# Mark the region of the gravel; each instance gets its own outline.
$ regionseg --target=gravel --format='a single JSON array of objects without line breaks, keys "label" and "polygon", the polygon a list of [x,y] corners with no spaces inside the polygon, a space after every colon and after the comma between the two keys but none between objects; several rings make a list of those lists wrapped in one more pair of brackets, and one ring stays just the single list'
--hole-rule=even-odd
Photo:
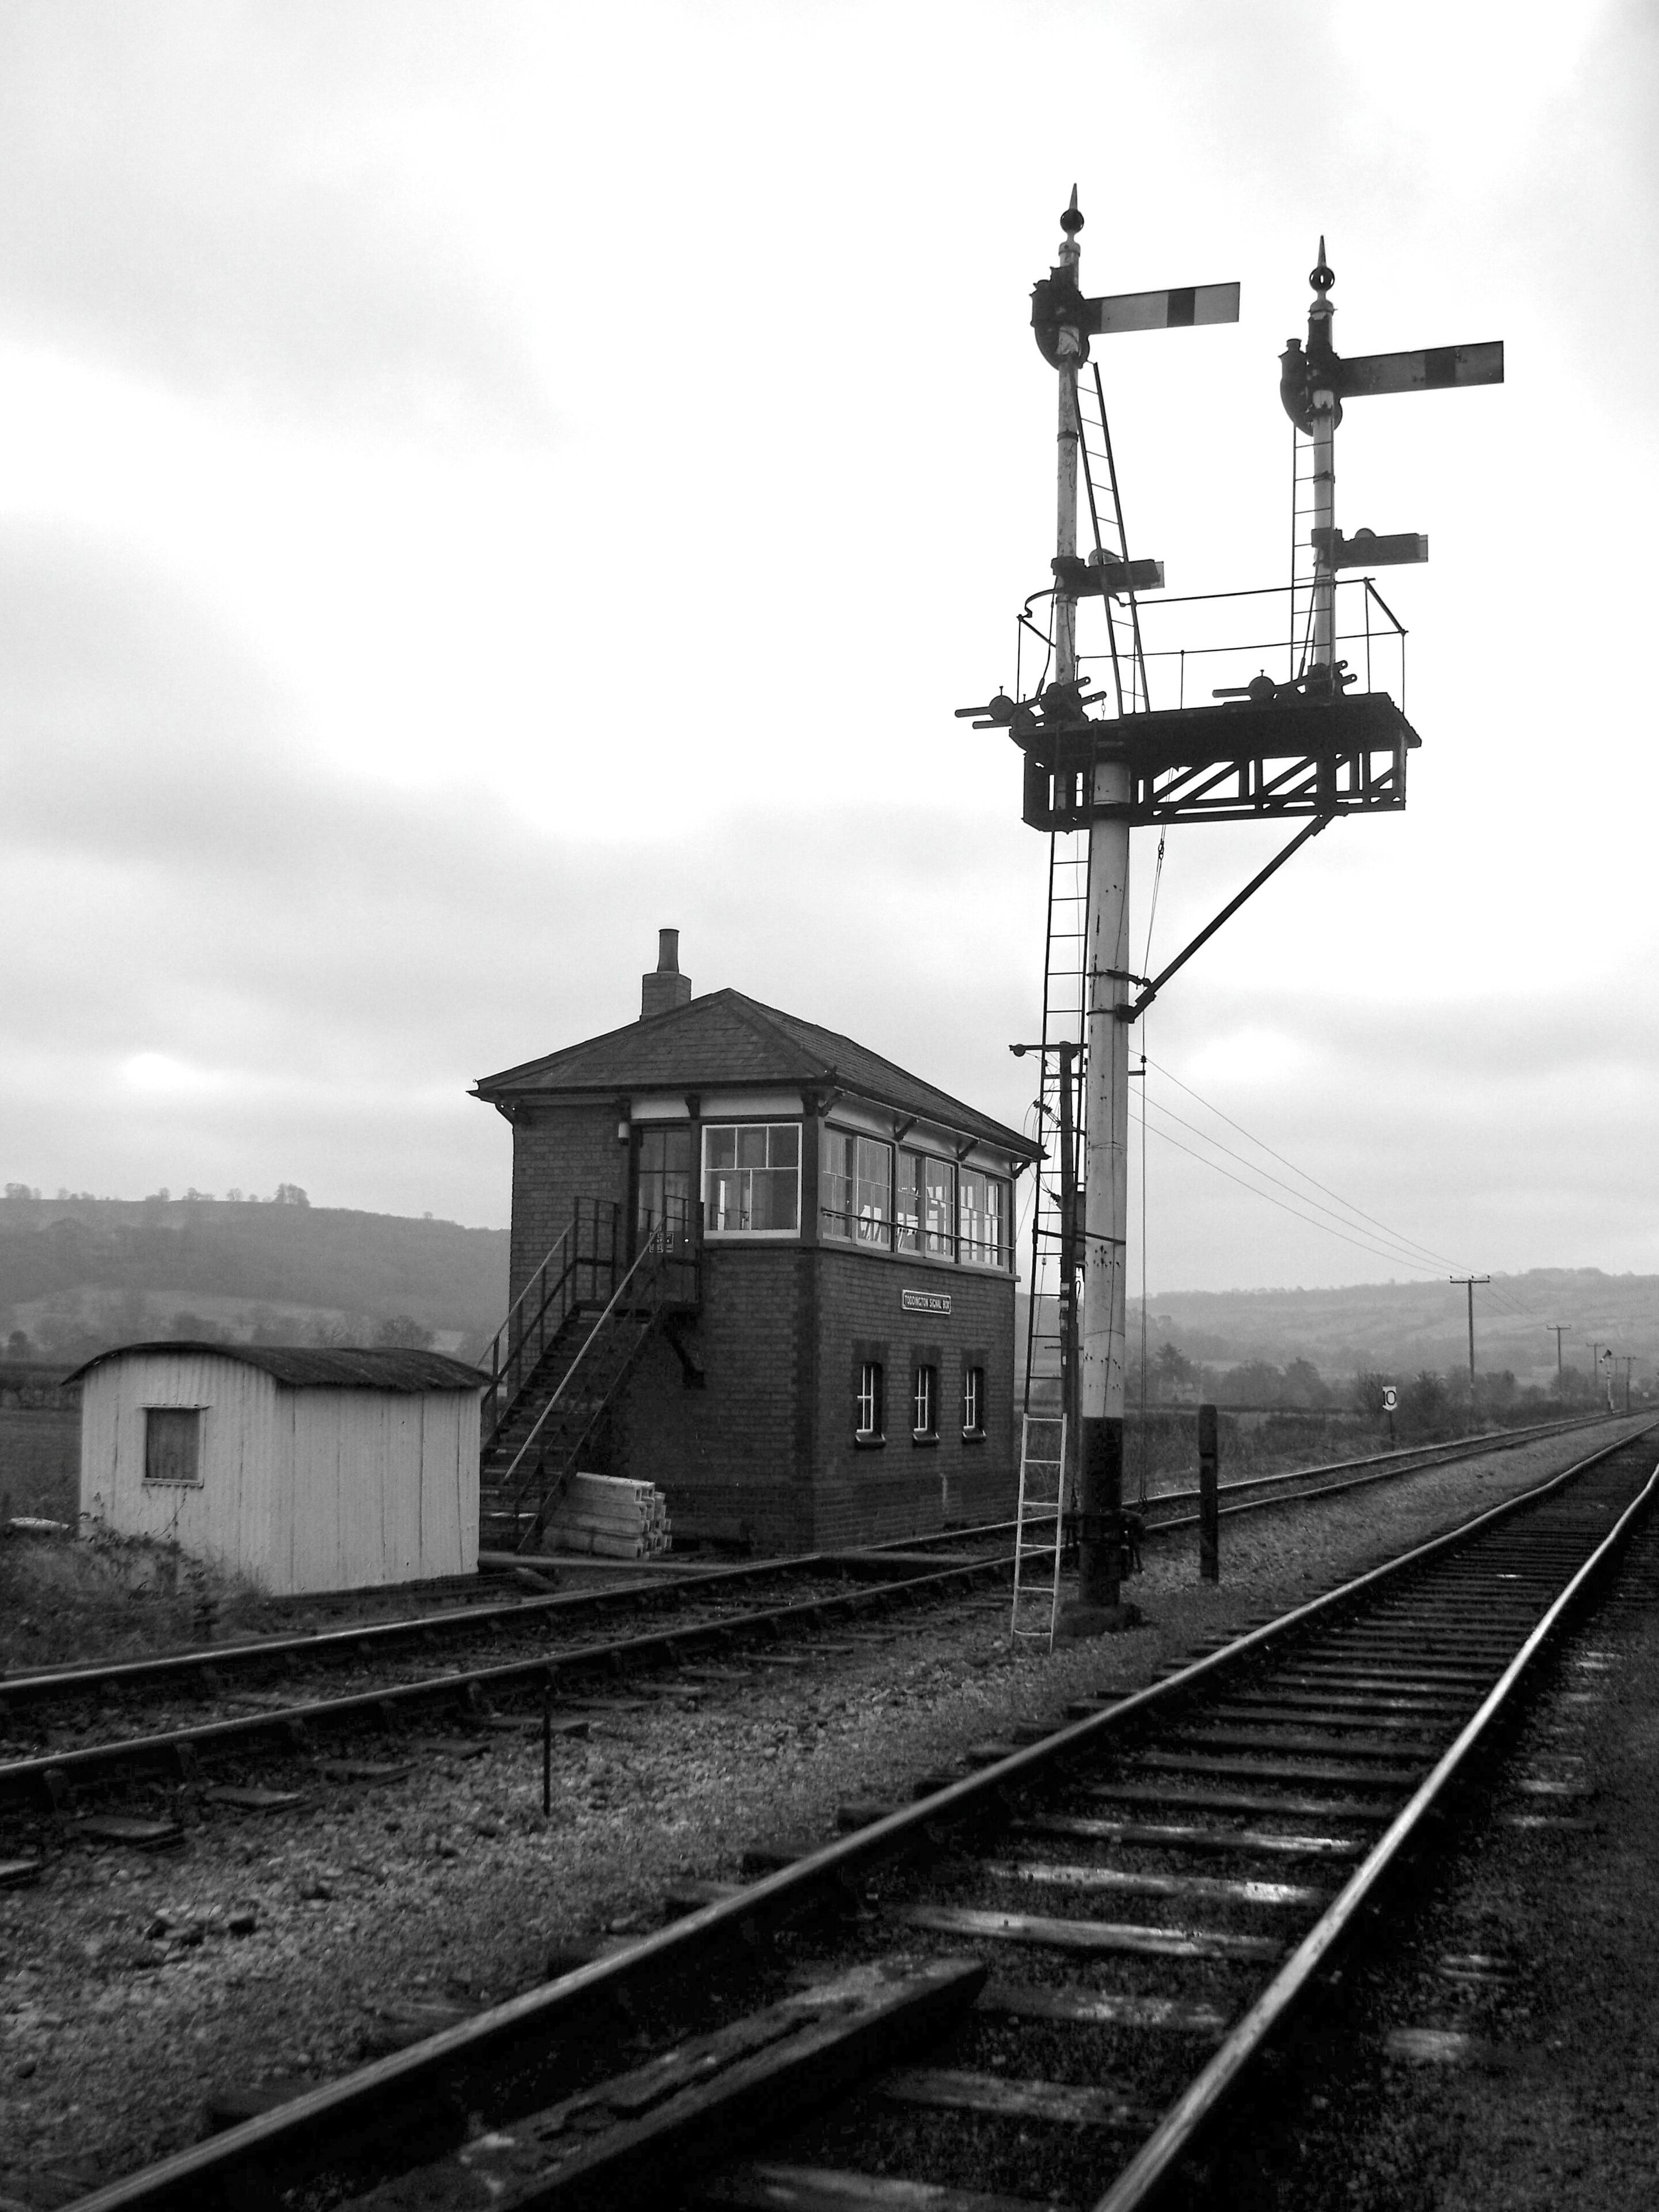
[{"label": "gravel", "polygon": [[210,1802],[202,1786],[151,1796],[186,1824],[183,1845],[154,1854],[41,1832],[47,1869],[34,1886],[0,1892],[0,2196],[40,2212],[196,2137],[210,2100],[268,2086],[301,2087],[546,1978],[561,1955],[602,1936],[656,1925],[664,1893],[680,1879],[733,1876],[749,1845],[826,1838],[842,1802],[908,1796],[910,1783],[1023,1720],[1056,1720],[1076,1695],[1134,1687],[1200,1641],[1295,1602],[1566,1465],[1590,1446],[1571,1438],[1547,1440],[1350,1496],[1223,1524],[1223,1584],[1198,1585],[1191,1540],[1152,1546],[1133,1595],[1149,1625],[1127,1636],[1011,1658],[1004,1607],[981,1600],[878,1631],[843,1631],[807,1666],[702,1670],[717,1679],[639,1686],[594,1710],[591,1734],[556,1741],[553,1815],[542,1818],[539,1733],[523,1727],[404,1741],[394,1755],[413,1765],[403,1778],[340,1781],[292,1759],[210,1777],[302,1790],[301,1806],[259,1814]]},{"label": "gravel", "polygon": [[1553,2212],[1563,2206],[1646,2212],[1659,2200],[1659,1523],[1652,1520],[1632,1543],[1613,1596],[1568,1640],[1502,1770],[1486,1809],[1404,1902],[1394,1944],[1356,1976],[1340,2012],[1262,2083],[1251,2124],[1239,2128],[1204,2178],[1201,2199],[1243,2212]]}]

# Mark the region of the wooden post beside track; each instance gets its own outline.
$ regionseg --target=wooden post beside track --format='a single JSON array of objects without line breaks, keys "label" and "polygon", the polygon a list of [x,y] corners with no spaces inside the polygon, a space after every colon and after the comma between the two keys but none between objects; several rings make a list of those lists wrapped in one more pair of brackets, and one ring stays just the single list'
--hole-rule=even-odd
[{"label": "wooden post beside track", "polygon": [[1219,1583],[1218,1530],[1218,1419],[1217,1406],[1210,1402],[1199,1407],[1200,1505],[1199,1509],[1200,1576],[1205,1582]]},{"label": "wooden post beside track", "polygon": [[553,1693],[550,1681],[544,1688],[542,1742],[543,1765],[543,1809],[544,1817],[551,1817],[551,1794]]}]

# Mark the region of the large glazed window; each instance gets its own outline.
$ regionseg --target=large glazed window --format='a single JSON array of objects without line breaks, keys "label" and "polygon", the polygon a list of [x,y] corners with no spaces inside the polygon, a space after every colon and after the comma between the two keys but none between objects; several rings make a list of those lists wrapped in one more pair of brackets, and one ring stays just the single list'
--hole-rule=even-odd
[{"label": "large glazed window", "polygon": [[1002,1178],[975,1170],[963,1169],[959,1171],[958,1189],[960,1257],[964,1261],[999,1267],[1006,1266],[1009,1256],[1008,1211],[1008,1185]]},{"label": "large glazed window", "polygon": [[821,1135],[820,1224],[823,1237],[886,1247],[890,1243],[892,1223],[892,1147],[883,1141],[826,1127]]},{"label": "large glazed window", "polygon": [[950,1163],[924,1156],[922,1162],[923,1252],[938,1256],[954,1257],[956,1253],[955,1202],[955,1167]]},{"label": "large glazed window", "polygon": [[800,1213],[800,1126],[797,1123],[710,1124],[703,1131],[704,1227],[710,1235],[799,1235]]},{"label": "large glazed window", "polygon": [[691,1137],[688,1126],[646,1126],[639,1133],[636,1213],[636,1231],[641,1244],[666,1218],[677,1231],[684,1231],[689,1222],[691,1200]]},{"label": "large glazed window", "polygon": [[143,1480],[146,1483],[199,1486],[201,1480],[201,1437],[202,1408],[149,1407],[145,1408],[144,1470]]}]

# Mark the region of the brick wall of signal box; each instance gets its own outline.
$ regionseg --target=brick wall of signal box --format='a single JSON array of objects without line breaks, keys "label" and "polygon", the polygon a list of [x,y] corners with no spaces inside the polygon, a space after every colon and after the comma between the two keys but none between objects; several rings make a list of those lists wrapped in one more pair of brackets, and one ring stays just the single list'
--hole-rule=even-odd
[{"label": "brick wall of signal box", "polygon": [[578,1197],[627,1203],[629,1146],[617,1139],[619,1105],[612,1100],[596,1103],[521,1105],[514,1126],[509,1297],[514,1299],[571,1222]]},{"label": "brick wall of signal box", "polygon": [[[659,1485],[677,1524],[733,1534],[744,1528],[759,1550],[802,1550],[939,1533],[945,1522],[1011,1516],[1017,1483],[1013,1411],[1013,1287],[1012,1278],[833,1249],[718,1246],[705,1249],[703,1308],[684,1340],[706,1376],[702,1389],[687,1389],[681,1363],[667,1343],[653,1340],[636,1369],[612,1428],[610,1471]],[[854,1443],[855,1364],[866,1356],[881,1358],[886,1375],[886,1443],[872,1449]],[[910,1427],[911,1360],[921,1352],[939,1373],[939,1443],[914,1444]],[[967,1443],[960,1431],[963,1368],[981,1365],[986,1381],[985,1440]],[[947,1291],[953,1303],[950,1316],[903,1312],[903,1289]]]},{"label": "brick wall of signal box", "polygon": [[[831,1249],[820,1251],[817,1297],[817,1449],[812,1474],[815,1545],[822,1548],[938,1533],[946,1522],[1012,1516],[1018,1479],[1013,1401],[1014,1283],[1006,1274]],[[881,1360],[884,1376],[884,1444],[872,1448],[854,1442],[855,1367],[868,1357]],[[920,1358],[938,1368],[937,1444],[915,1444],[911,1431],[912,1365]],[[985,1373],[984,1441],[964,1441],[961,1421],[963,1369],[972,1363]],[[905,1311],[901,1302],[904,1290],[948,1293],[953,1309],[949,1316]]]},{"label": "brick wall of signal box", "polygon": [[674,1524],[733,1536],[742,1528],[762,1551],[799,1551],[813,1546],[810,1420],[814,1340],[811,1317],[815,1253],[799,1246],[714,1246],[704,1248],[702,1308],[684,1330],[684,1341],[706,1376],[702,1389],[687,1388],[680,1359],[660,1336],[649,1343],[612,1426],[613,1472],[652,1481],[665,1491]]}]

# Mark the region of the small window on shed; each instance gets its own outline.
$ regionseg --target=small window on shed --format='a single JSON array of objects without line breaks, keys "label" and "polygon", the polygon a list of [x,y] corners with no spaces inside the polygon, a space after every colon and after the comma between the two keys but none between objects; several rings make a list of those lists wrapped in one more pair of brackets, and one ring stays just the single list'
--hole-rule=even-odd
[{"label": "small window on shed", "polygon": [[144,1480],[149,1483],[199,1485],[202,1408],[145,1408],[145,1443]]}]

